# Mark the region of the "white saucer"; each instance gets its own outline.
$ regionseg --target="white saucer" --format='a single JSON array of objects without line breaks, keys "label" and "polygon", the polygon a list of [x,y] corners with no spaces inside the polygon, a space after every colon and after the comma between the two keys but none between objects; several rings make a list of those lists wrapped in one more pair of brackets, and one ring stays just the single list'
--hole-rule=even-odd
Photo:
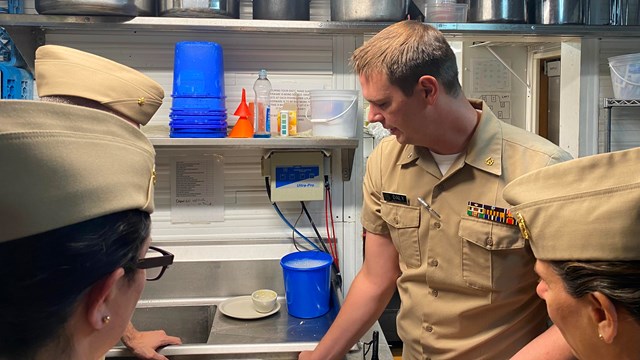
[{"label": "white saucer", "polygon": [[235,318],[242,319],[256,319],[269,316],[279,311],[281,306],[279,302],[276,302],[276,306],[272,311],[264,313],[257,312],[254,308],[250,294],[246,296],[241,296],[227,299],[218,305],[218,309],[225,315]]}]

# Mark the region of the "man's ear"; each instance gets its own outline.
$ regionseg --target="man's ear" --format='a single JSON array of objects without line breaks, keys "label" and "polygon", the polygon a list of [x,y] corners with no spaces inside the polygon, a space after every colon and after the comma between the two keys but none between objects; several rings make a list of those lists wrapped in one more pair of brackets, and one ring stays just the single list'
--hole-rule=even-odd
[{"label": "man's ear", "polygon": [[88,292],[86,298],[87,320],[94,329],[102,329],[109,321],[112,313],[109,307],[110,300],[114,297],[117,291],[116,286],[119,280],[123,277],[125,272],[123,268],[118,268],[111,273],[104,277],[93,285]]},{"label": "man's ear", "polygon": [[618,326],[618,313],[615,304],[605,295],[598,291],[588,294],[591,306],[590,310],[592,319],[593,319],[597,326],[598,336],[602,335],[601,339],[607,343],[611,344],[617,334]]},{"label": "man's ear", "polygon": [[439,94],[439,84],[437,80],[432,76],[428,75],[424,75],[419,79],[417,87],[417,91],[421,91],[427,101],[429,105],[434,104]]}]

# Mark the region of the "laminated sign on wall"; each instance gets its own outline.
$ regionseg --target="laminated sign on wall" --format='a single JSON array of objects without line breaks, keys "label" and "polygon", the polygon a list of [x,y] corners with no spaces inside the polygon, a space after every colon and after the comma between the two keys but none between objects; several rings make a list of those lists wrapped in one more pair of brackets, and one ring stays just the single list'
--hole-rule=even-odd
[{"label": "laminated sign on wall", "polygon": [[218,221],[224,221],[224,174],[223,157],[218,155],[212,156],[178,158],[171,162],[171,172],[172,176],[171,187],[171,223],[202,223]]},{"label": "laminated sign on wall", "polygon": [[503,121],[510,122],[511,116],[511,76],[505,65],[494,59],[472,59],[471,63],[472,85],[472,93],[471,97],[483,100],[497,117]]}]

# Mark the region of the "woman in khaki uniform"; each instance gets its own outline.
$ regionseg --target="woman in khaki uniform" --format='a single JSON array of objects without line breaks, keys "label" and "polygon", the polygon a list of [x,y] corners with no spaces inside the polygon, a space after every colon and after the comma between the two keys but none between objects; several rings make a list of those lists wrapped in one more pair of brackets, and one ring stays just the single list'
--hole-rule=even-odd
[{"label": "woman in khaki uniform", "polygon": [[[556,328],[547,329],[547,316],[544,305],[535,292],[537,278],[533,270],[534,259],[502,197],[502,191],[508,182],[528,172],[570,159],[569,154],[543,138],[500,121],[483,102],[466,99],[459,83],[455,55],[443,35],[431,26],[413,21],[404,21],[385,28],[353,53],[352,61],[358,74],[364,97],[370,104],[368,121],[380,123],[394,135],[381,141],[368,159],[363,188],[362,224],[366,230],[364,263],[352,285],[334,324],[313,352],[301,354],[300,359],[339,359],[347,350],[380,315],[397,287],[402,302],[397,319],[398,333],[403,343],[403,359],[507,359],[513,356],[550,359],[570,357],[570,352]],[[538,339],[522,351],[533,339]]]},{"label": "woman in khaki uniform", "polygon": [[537,293],[546,303],[549,315],[560,330],[579,359],[638,359],[640,351],[640,226],[640,148],[582,158],[533,172],[518,179],[505,187],[504,198],[514,206],[512,210],[519,220],[524,237],[529,241],[537,260],[535,268],[540,277]]},{"label": "woman in khaki uniform", "polygon": [[[180,339],[168,336],[163,331],[139,332],[128,322],[146,280],[157,279],[172,260],[172,255],[153,247],[149,250],[150,213],[153,209],[154,149],[137,127],[146,124],[162,103],[163,90],[155,81],[130,68],[95,55],[60,46],[46,45],[36,51],[36,75],[41,100],[64,103],[57,104],[29,101],[0,101],[0,171],[3,175],[0,184],[0,278],[5,296],[0,297],[0,359],[97,359],[121,338],[142,359],[167,359],[154,351],[157,346],[180,343]],[[143,259],[149,252],[159,256],[152,260]]]},{"label": "woman in khaki uniform", "polygon": [[169,253],[161,264],[145,259],[150,243],[150,214],[153,208],[154,150],[141,132],[115,116],[106,113],[74,106],[28,101],[1,101],[0,107],[0,171],[3,175],[0,193],[0,229],[0,278],[3,294],[0,298],[0,359],[97,359],[118,341],[128,323],[144,286],[146,268],[168,266],[173,258]]}]

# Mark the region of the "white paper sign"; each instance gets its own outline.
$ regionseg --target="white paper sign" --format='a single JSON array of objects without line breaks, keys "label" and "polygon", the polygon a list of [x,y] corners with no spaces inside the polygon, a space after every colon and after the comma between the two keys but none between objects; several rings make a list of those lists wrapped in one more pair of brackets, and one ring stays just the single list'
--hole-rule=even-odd
[{"label": "white paper sign", "polygon": [[512,102],[509,93],[498,93],[494,94],[473,94],[472,97],[478,99],[485,101],[496,117],[503,121],[510,122],[511,116],[511,106]]},{"label": "white paper sign", "polygon": [[223,183],[217,184],[223,179],[222,175],[224,170],[221,156],[211,156],[213,157],[185,158],[179,158],[171,162],[172,181],[171,186],[171,223],[182,223],[187,222],[191,223],[220,221],[224,221],[224,190]]},{"label": "white paper sign", "polygon": [[[511,75],[507,68],[497,60],[491,59],[472,59],[471,64],[471,70],[473,85],[473,92],[476,93],[499,92],[511,92]],[[507,60],[507,65],[510,65]]]}]

